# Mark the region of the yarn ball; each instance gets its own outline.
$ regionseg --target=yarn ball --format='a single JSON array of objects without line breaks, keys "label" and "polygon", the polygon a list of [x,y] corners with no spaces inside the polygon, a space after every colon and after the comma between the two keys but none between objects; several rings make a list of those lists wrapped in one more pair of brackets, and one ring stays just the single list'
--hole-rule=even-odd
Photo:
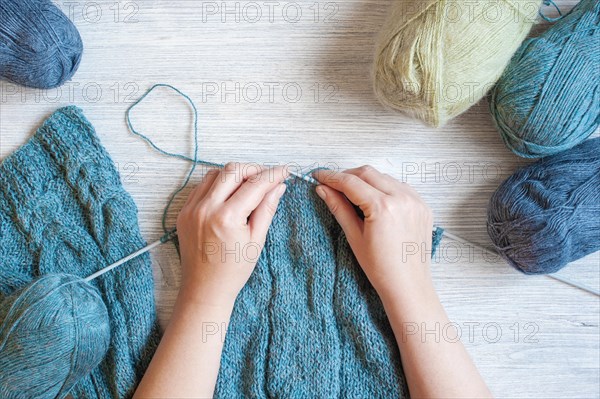
[{"label": "yarn ball", "polygon": [[0,397],[4,399],[26,398],[30,399],[63,398],[77,381],[86,375],[99,364],[108,349],[110,338],[109,318],[106,307],[99,293],[93,286],[76,276],[64,274],[43,276],[5,299],[0,305]]},{"label": "yarn ball", "polygon": [[505,181],[492,196],[488,210],[488,232],[497,250],[510,264],[527,274],[544,274],[556,272],[569,263],[600,249],[600,138],[594,138],[562,153],[544,158],[533,164],[518,171]]},{"label": "yarn ball", "polygon": [[490,94],[490,106],[493,117],[505,143],[515,154],[528,158],[536,158],[551,155],[573,147],[589,137],[600,125],[600,2],[596,0],[582,0],[571,12],[539,37],[525,41]]},{"label": "yarn ball", "polygon": [[484,96],[498,79],[536,20],[540,4],[539,0],[477,0],[398,0],[393,2],[387,19],[382,29],[377,47],[374,66],[374,88],[377,98],[385,105],[422,120],[432,126],[440,126],[467,110]]},{"label": "yarn ball", "polygon": [[24,86],[43,89],[52,88],[60,85],[71,78],[78,68],[83,50],[81,38],[76,28],[66,15],[49,0],[3,0],[0,9],[0,79],[5,79]]}]

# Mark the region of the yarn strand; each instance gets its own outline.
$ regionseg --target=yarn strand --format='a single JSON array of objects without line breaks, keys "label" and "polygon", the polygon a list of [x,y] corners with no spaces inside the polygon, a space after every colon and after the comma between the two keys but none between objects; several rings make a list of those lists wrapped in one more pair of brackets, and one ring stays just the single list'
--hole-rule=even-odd
[{"label": "yarn strand", "polygon": [[[162,220],[162,226],[165,234],[158,240],[87,277],[85,280],[90,281],[131,260],[176,237],[177,233],[176,228],[167,228],[166,222],[167,216],[173,201],[178,194],[188,185],[197,165],[201,164],[213,167],[223,168],[224,164],[202,160],[198,156],[199,147],[198,140],[198,111],[192,99],[180,90],[169,84],[159,83],[154,85],[149,89],[126,110],[126,120],[129,130],[135,135],[141,138],[159,153],[170,157],[192,162],[192,166],[185,179],[183,184],[175,191],[171,195],[167,204],[163,211]],[[193,110],[194,120],[193,126],[194,146],[194,154],[193,158],[187,156],[182,154],[174,153],[164,150],[157,145],[146,135],[135,129],[131,121],[131,112],[138,105],[154,90],[161,87],[170,89],[183,97],[189,104]],[[443,236],[454,241],[475,247],[485,252],[495,256],[500,256],[499,253],[490,249],[461,238],[439,227],[433,227],[434,237],[439,236]],[[571,286],[600,297],[600,292],[594,288],[578,283],[566,278],[548,274],[547,277]],[[308,173],[303,174],[290,172],[292,175],[303,180],[315,185],[319,183]]]},{"label": "yarn strand", "polygon": [[548,22],[556,22],[564,18],[564,16],[561,10],[556,3],[552,0],[544,0],[543,4],[546,6],[551,6],[555,8],[559,15],[560,16],[555,18],[547,17],[544,12],[540,7],[539,13],[540,17],[547,21]]},{"label": "yarn strand", "polygon": [[[207,166],[218,167],[223,167],[224,165],[198,159],[198,112],[196,106],[190,97],[175,87],[168,84],[159,83],[154,85],[128,108],[126,112],[126,120],[128,127],[133,134],[141,138],[154,148],[155,150],[164,155],[192,162],[192,165],[182,185],[172,193],[164,209],[161,222],[164,234],[168,234],[170,229],[167,226],[166,222],[169,210],[174,200],[179,193],[186,188],[196,168],[199,163]],[[189,104],[193,111],[194,154],[193,158],[180,154],[168,152],[159,147],[146,135],[136,130],[131,121],[131,112],[151,93],[156,89],[161,87],[171,89],[184,98]]]}]

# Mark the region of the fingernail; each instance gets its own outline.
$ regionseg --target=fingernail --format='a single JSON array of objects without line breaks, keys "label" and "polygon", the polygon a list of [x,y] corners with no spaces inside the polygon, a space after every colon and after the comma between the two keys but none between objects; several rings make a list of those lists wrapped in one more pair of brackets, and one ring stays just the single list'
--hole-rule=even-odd
[{"label": "fingernail", "polygon": [[318,194],[321,199],[325,200],[327,195],[325,190],[324,190],[322,186],[317,186],[316,189],[317,194]]}]

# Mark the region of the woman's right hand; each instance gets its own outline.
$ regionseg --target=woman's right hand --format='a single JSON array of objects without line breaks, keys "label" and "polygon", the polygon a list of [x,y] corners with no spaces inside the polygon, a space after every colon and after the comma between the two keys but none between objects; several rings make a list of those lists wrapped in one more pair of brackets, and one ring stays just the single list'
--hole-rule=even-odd
[{"label": "woman's right hand", "polygon": [[[328,170],[320,170],[314,173],[315,178],[321,183],[316,189],[319,196],[324,200],[344,231],[348,241],[360,265],[381,298],[385,300],[400,293],[409,295],[416,290],[431,289],[432,285],[430,271],[433,219],[431,211],[415,190],[408,185],[380,172],[369,166],[365,166],[340,172]],[[364,221],[359,216],[352,205],[358,206],[364,214]]]},{"label": "woman's right hand", "polygon": [[[459,332],[453,330],[455,323],[451,323],[435,292],[430,273],[430,263],[432,239],[432,213],[426,204],[412,188],[368,166],[341,172],[321,170],[314,175],[321,184],[317,188],[317,192],[325,201],[345,232],[348,241],[358,261],[381,299],[401,353],[401,359],[411,397],[483,398],[492,396],[460,340],[428,339],[427,333],[440,328],[449,329],[451,336],[460,336]],[[357,214],[351,203],[359,206],[365,217],[363,221]]]}]

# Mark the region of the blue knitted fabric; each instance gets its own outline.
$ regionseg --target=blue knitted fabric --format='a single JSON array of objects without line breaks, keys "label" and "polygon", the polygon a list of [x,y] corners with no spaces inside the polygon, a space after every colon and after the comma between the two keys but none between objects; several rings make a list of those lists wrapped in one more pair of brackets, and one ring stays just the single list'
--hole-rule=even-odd
[{"label": "blue knitted fabric", "polygon": [[[0,301],[38,276],[53,273],[68,273],[84,277],[146,245],[138,229],[136,205],[122,186],[115,166],[102,146],[91,125],[76,106],[59,109],[49,117],[26,144],[8,157],[0,165]],[[153,281],[149,255],[144,255],[91,282],[101,291],[111,319],[111,343],[107,356],[96,369],[73,388],[71,392],[73,398],[112,399],[131,397],[153,354],[159,339],[153,294]]]},{"label": "blue knitted fabric", "polygon": [[355,258],[341,229],[322,200],[317,196],[312,185],[296,178],[288,183],[288,189],[282,199],[267,237],[266,245],[255,270],[237,299],[225,341],[216,393],[216,398],[399,398],[408,396],[397,344],[380,300]]},{"label": "blue knitted fabric", "polygon": [[[237,299],[225,342],[215,397],[220,398],[399,398],[409,396],[394,335],[378,296],[357,262],[341,229],[310,183],[296,179],[290,181],[268,234],[258,265]],[[51,273],[67,273],[86,276],[145,245],[137,226],[136,207],[121,185],[114,165],[100,144],[91,125],[74,106],[59,110],[47,120],[30,141],[0,164],[0,299],[31,281],[35,276]],[[145,255],[93,281],[102,293],[110,314],[112,337],[110,350],[103,363],[71,391],[75,398],[124,398],[130,396],[150,360],[158,341],[149,257]],[[433,247],[439,243],[442,234],[439,229],[433,240]]]}]

